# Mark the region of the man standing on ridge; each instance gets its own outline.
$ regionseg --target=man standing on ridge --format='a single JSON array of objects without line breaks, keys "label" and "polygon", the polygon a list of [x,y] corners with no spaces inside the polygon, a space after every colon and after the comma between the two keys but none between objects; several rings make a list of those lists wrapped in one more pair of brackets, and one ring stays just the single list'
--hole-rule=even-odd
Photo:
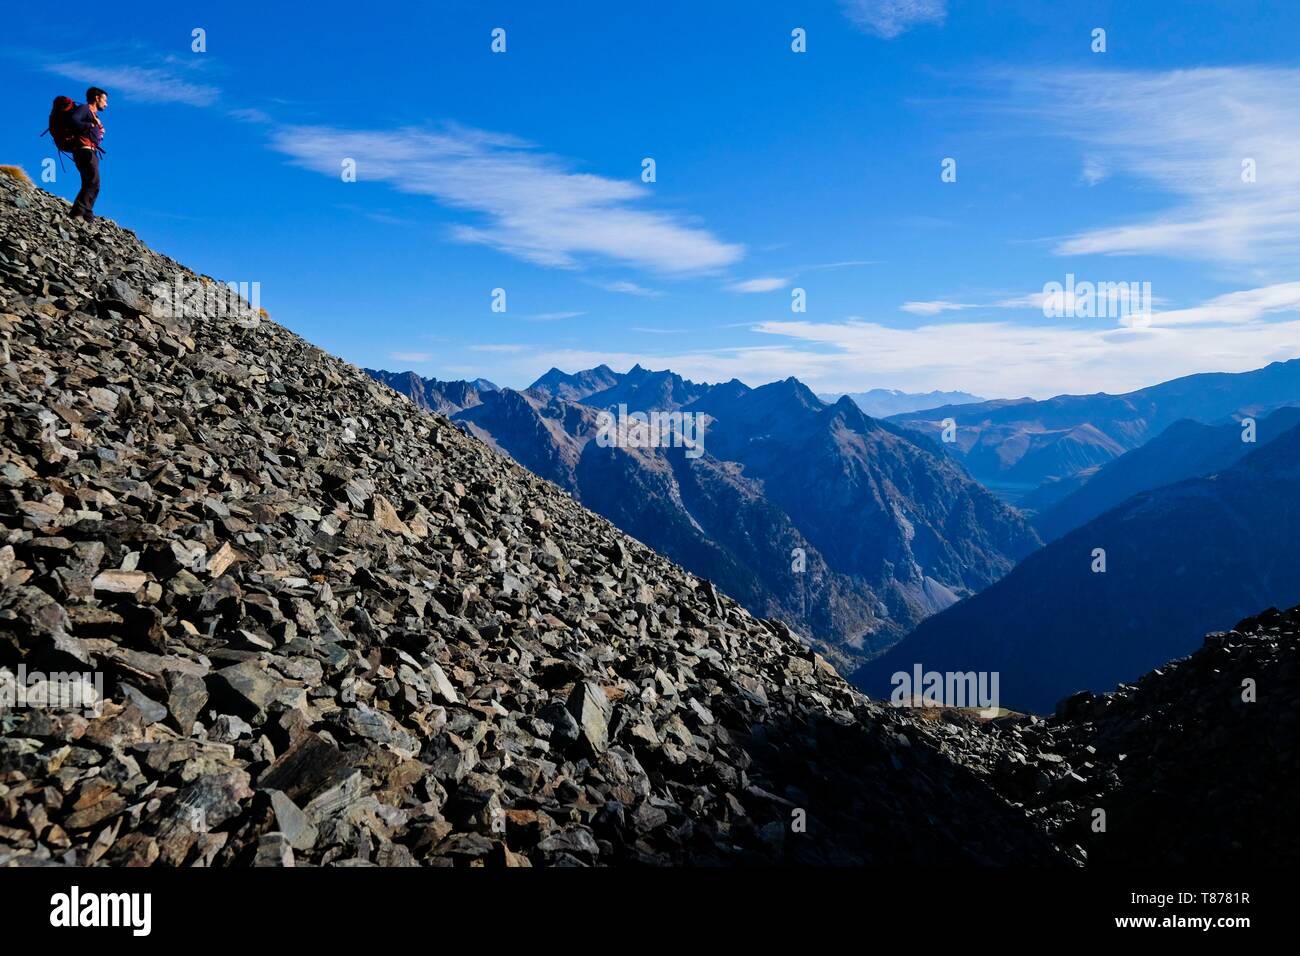
[{"label": "man standing on ridge", "polygon": [[107,92],[93,85],[86,92],[86,103],[73,110],[69,119],[69,124],[76,134],[73,158],[81,177],[81,188],[71,209],[71,215],[75,218],[82,218],[89,222],[94,220],[93,209],[100,187],[99,157],[102,151],[100,147],[104,134],[104,127],[97,114],[107,108]]}]

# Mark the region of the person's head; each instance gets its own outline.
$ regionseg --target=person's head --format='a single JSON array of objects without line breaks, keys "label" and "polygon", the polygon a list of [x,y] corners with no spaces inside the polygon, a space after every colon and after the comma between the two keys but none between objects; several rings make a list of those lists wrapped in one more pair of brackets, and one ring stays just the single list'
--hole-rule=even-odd
[{"label": "person's head", "polygon": [[107,93],[103,89],[92,86],[86,90],[86,102],[98,111],[107,108]]}]

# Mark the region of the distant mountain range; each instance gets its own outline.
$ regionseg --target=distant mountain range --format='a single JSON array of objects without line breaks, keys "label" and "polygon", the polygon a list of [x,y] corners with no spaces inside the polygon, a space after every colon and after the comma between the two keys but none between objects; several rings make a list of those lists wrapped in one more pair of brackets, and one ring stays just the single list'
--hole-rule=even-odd
[{"label": "distant mountain range", "polygon": [[[995,581],[1040,543],[1029,523],[972,479],[927,438],[866,415],[850,398],[827,404],[794,378],[753,389],[736,380],[716,385],[694,383],[670,372],[634,368],[622,374],[603,366],[570,374],[553,368],[525,390],[481,390],[466,382],[441,382],[408,372],[366,371],[424,408],[440,412],[540,476],[549,479],[624,530],[721,588],[755,614],[782,618],[839,666],[850,670],[901,638],[924,618]],[[676,411],[705,416],[704,454],[692,460],[682,448],[605,447],[597,439],[601,410],[622,405],[630,411]]]},{"label": "distant mountain range", "polygon": [[[998,671],[1006,704],[1041,710],[1075,689],[1103,689],[1190,650],[1207,624],[1225,626],[1263,606],[1300,603],[1300,551],[1294,541],[1298,473],[1285,455],[1300,443],[1300,359],[1245,373],[1193,375],[1129,393],[953,404],[876,419],[848,395],[827,404],[794,378],[753,389],[736,380],[711,386],[638,366],[623,374],[604,366],[569,374],[553,368],[523,392],[423,379],[411,373],[369,372],[424,407],[440,412],[651,546],[716,584],[756,614],[782,618],[873,694],[889,694],[889,676],[920,662],[927,670]],[[602,447],[597,437],[601,410],[619,407],[705,415],[704,455],[692,460],[679,448]],[[971,475],[1031,509],[1031,520],[1001,503]],[[957,443],[940,441],[945,418],[956,420]],[[1093,550],[1105,549],[1106,572],[1092,573]],[[1240,420],[1254,418],[1252,443]]]},{"label": "distant mountain range", "polygon": [[[1015,570],[988,589],[921,623],[909,637],[860,669],[854,679],[871,694],[888,694],[892,675],[920,664],[929,672],[999,672],[1003,707],[1047,710],[1067,694],[1084,689],[1100,691],[1195,649],[1205,627],[1229,628],[1253,607],[1291,606],[1300,600],[1300,429],[1296,426],[1259,445],[1222,471],[1138,493],[1029,556]],[[1164,435],[1161,446],[1206,452],[1206,458],[1235,456],[1228,431],[1179,424]],[[1281,419],[1263,420],[1261,442]],[[1104,551],[1105,571],[1096,572],[1099,550]]]},{"label": "distant mountain range", "polygon": [[982,403],[988,399],[958,391],[934,391],[923,393],[909,393],[894,389],[875,388],[865,392],[837,394],[819,394],[822,400],[831,404],[846,396],[853,401],[867,414],[873,417],[881,418],[908,412],[943,406]]},{"label": "distant mountain range", "polygon": [[1044,509],[1082,485],[1090,471],[1137,448],[1183,418],[1213,425],[1246,415],[1260,417],[1277,408],[1300,403],[1300,358],[1244,373],[1208,373],[1191,375],[1124,394],[1064,395],[1039,402],[1028,398],[939,407],[896,415],[892,421],[938,440],[948,418],[956,424],[955,441],[942,446],[964,463],[973,477],[1008,500]]}]

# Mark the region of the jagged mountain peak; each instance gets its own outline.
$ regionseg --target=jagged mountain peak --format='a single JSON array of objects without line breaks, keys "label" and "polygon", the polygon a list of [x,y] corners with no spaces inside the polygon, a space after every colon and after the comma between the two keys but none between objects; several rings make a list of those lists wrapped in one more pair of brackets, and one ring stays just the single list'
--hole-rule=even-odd
[{"label": "jagged mountain peak", "polygon": [[877,427],[875,419],[865,413],[857,402],[846,395],[841,397],[831,405],[835,417],[855,429],[864,430],[868,428]]}]

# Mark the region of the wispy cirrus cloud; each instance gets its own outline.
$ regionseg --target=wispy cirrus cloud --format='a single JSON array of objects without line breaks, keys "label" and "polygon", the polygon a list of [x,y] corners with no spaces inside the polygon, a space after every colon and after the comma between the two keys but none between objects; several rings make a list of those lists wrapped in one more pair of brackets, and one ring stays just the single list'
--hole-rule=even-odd
[{"label": "wispy cirrus cloud", "polygon": [[232,118],[248,123],[260,125],[272,125],[274,121],[273,117],[265,111],[257,108],[240,107],[228,111],[228,115]]},{"label": "wispy cirrus cloud", "polygon": [[798,272],[805,272],[828,271],[880,264],[880,260],[844,260],[832,262],[820,263],[802,267]]},{"label": "wispy cirrus cloud", "polygon": [[612,292],[643,297],[658,297],[662,295],[661,291],[643,286],[637,283],[625,280],[594,283],[600,288]]},{"label": "wispy cirrus cloud", "polygon": [[[1055,313],[1073,314],[1077,303],[1083,300],[1082,294],[1066,289],[1050,292],[1045,291],[1035,292],[983,302],[959,302],[947,300],[906,301],[899,309],[905,313],[922,316],[931,316],[943,313],[969,310],[1018,309],[1042,310],[1050,308]],[[1124,282],[1113,282],[1109,288],[1094,289],[1092,295],[1104,298],[1119,306],[1137,305],[1142,293],[1136,283]],[[1163,303],[1163,299],[1152,295],[1148,301],[1152,303]]]},{"label": "wispy cirrus cloud", "polygon": [[1081,180],[1090,186],[1094,186],[1106,179],[1109,173],[1103,158],[1096,156],[1090,155],[1085,157],[1080,174]]},{"label": "wispy cirrus cloud", "polygon": [[530,321],[543,322],[556,321],[579,317],[588,314],[584,311],[555,311],[551,312],[529,314],[520,316],[521,320]]},{"label": "wispy cirrus cloud", "polygon": [[724,287],[729,291],[745,294],[767,293],[788,287],[794,279],[804,273],[836,270],[878,264],[878,260],[845,260],[797,267],[786,276],[763,276],[730,282]]},{"label": "wispy cirrus cloud", "polygon": [[165,66],[108,65],[92,64],[78,60],[59,59],[45,62],[44,70],[82,84],[104,87],[111,95],[120,94],[130,99],[156,103],[179,103],[199,107],[214,106],[220,95],[220,89],[214,85],[187,80],[179,70]]},{"label": "wispy cirrus cloud", "polygon": [[1292,265],[1300,255],[1300,165],[1293,159],[1300,151],[1300,68],[1240,66],[1147,73],[1128,71],[1069,72],[1000,75],[1011,95],[1011,110],[1029,116],[1037,126],[1086,144],[1083,179],[1090,184],[1105,176],[1127,175],[1170,196],[1171,206],[1154,215],[1079,231],[1058,241],[1055,250],[1060,255],[1157,255],[1239,266]]},{"label": "wispy cirrus cloud", "polygon": [[397,351],[389,353],[390,359],[403,362],[420,363],[431,361],[433,357],[432,353],[424,352]]},{"label": "wispy cirrus cloud", "polygon": [[358,181],[384,182],[402,191],[428,196],[450,208],[480,215],[482,222],[453,226],[452,236],[459,241],[482,244],[542,265],[574,269],[591,260],[613,260],[668,274],[701,273],[727,267],[742,258],[743,246],[724,242],[681,215],[642,208],[650,194],[637,183],[572,171],[568,163],[512,136],[454,126],[439,129],[351,130],[314,126],[291,126],[274,129],[270,144],[299,166],[336,177],[345,158],[355,159]]},{"label": "wispy cirrus cloud", "polygon": [[977,304],[956,302],[945,300],[926,300],[922,301],[909,301],[900,306],[901,311],[916,315],[929,316],[951,311],[958,311],[977,308]]},{"label": "wispy cirrus cloud", "polygon": [[858,27],[885,39],[892,39],[920,24],[929,23],[943,23],[946,17],[946,0],[840,0],[841,7],[846,17]]},{"label": "wispy cirrus cloud", "polygon": [[[447,124],[439,129],[354,130],[281,124],[262,109],[234,106],[224,110],[233,119],[266,127],[272,147],[302,167],[338,176],[344,157],[357,162],[357,180],[383,181],[404,192],[428,195],[448,207],[480,214],[482,222],[455,224],[450,233],[456,241],[483,244],[542,265],[576,269],[587,260],[609,259],[666,274],[710,273],[742,259],[744,246],[723,241],[682,213],[643,208],[652,194],[637,183],[573,171],[568,162],[514,136]],[[202,108],[218,106],[221,89],[192,79],[196,66],[173,57],[147,57],[149,65],[114,65],[106,52],[104,62],[31,55],[46,71],[134,99],[158,103],[180,103]],[[605,284],[612,291],[651,297],[660,293],[629,281]]]},{"label": "wispy cirrus cloud", "polygon": [[758,277],[751,279],[731,283],[726,287],[731,291],[741,293],[762,293],[774,291],[785,287],[789,284],[789,279],[778,277]]}]

